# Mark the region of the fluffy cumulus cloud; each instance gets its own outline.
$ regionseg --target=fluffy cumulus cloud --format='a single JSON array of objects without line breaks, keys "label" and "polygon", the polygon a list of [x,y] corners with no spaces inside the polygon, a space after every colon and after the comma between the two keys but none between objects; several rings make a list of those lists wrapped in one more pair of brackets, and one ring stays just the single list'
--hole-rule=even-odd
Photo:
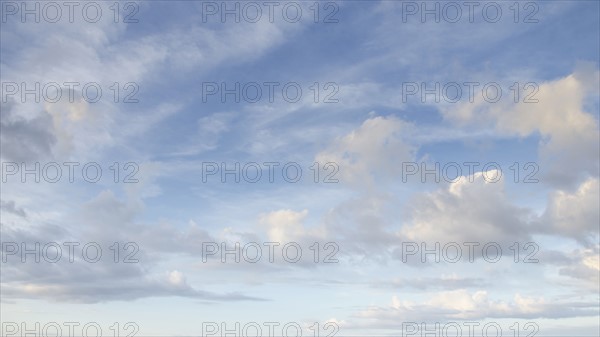
[{"label": "fluffy cumulus cloud", "polygon": [[597,118],[593,113],[593,104],[589,104],[590,99],[598,96],[598,68],[588,64],[582,64],[574,73],[563,78],[530,86],[520,91],[521,95],[533,94],[532,97],[523,99],[516,103],[509,103],[505,100],[493,104],[485,101],[483,95],[476,96],[476,101],[472,103],[466,102],[456,107],[443,108],[442,113],[446,119],[459,125],[468,125],[491,126],[501,133],[518,137],[526,137],[532,135],[539,135],[540,139],[539,149],[540,165],[545,181],[559,187],[571,187],[590,176],[599,176],[600,135]]},{"label": "fluffy cumulus cloud", "polygon": [[341,181],[349,184],[368,185],[377,180],[387,180],[391,178],[400,176],[401,163],[414,160],[415,152],[415,147],[407,141],[413,131],[411,124],[393,116],[387,117],[378,116],[365,120],[360,127],[335,141],[328,149],[317,154],[315,161],[324,163],[331,162],[337,163],[341,168],[340,173]]},{"label": "fluffy cumulus cloud", "polygon": [[576,191],[572,192],[561,190],[554,191],[549,198],[545,214],[542,217],[541,227],[560,235],[573,238],[587,245],[592,245],[598,242],[599,227],[600,221],[600,210],[599,212],[600,199],[599,192],[600,188],[597,178],[591,178],[581,184]]},{"label": "fluffy cumulus cloud", "polygon": [[308,242],[312,240],[321,239],[325,237],[324,228],[307,228],[304,224],[308,211],[307,209],[298,212],[291,210],[279,210],[260,215],[260,224],[265,227],[267,233],[268,239],[277,242]]},{"label": "fluffy cumulus cloud", "polygon": [[[575,191],[568,189],[555,189],[549,195],[545,211],[541,213],[527,206],[520,206],[511,195],[515,191],[507,191],[506,174],[495,170],[485,171],[457,177],[453,182],[440,184],[432,192],[414,193],[405,205],[404,217],[399,221],[390,221],[388,214],[391,203],[398,201],[393,195],[383,192],[400,181],[401,160],[414,160],[414,153],[418,148],[407,144],[403,139],[403,130],[410,130],[411,125],[397,118],[374,117],[367,120],[345,136],[335,139],[328,149],[319,153],[316,160],[335,160],[342,164],[343,183],[369,182],[370,186],[378,187],[366,190],[359,196],[343,201],[329,211],[324,220],[328,229],[349,251],[377,256],[377,251],[385,255],[389,248],[397,247],[403,241],[434,243],[493,242],[507,248],[515,242],[531,242],[538,234],[549,234],[556,237],[568,236],[588,245],[597,238],[599,218],[598,211],[598,179],[589,178],[579,184]],[[387,178],[375,183],[375,176]],[[592,116],[580,112],[583,119]]]},{"label": "fluffy cumulus cloud", "polygon": [[470,177],[463,177],[455,182],[451,183],[445,188],[424,195],[416,200],[412,206],[412,218],[408,225],[404,226],[400,232],[401,236],[411,241],[439,242],[443,243],[454,242],[497,242],[503,245],[530,239],[530,231],[528,222],[532,217],[531,211],[517,206],[511,203],[504,190],[504,181],[502,177],[496,179],[498,172],[493,171],[479,172]]}]

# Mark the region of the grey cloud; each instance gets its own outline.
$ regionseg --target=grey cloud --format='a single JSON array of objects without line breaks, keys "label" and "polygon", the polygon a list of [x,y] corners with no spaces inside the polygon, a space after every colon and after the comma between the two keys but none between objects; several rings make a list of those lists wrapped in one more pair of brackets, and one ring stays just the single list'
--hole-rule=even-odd
[{"label": "grey cloud", "polygon": [[15,202],[12,200],[7,201],[1,200],[0,201],[0,210],[11,213],[24,218],[27,217],[27,214],[23,208],[17,207]]},{"label": "grey cloud", "polygon": [[17,115],[14,103],[0,103],[2,112],[0,116],[0,141],[2,145],[2,158],[7,161],[24,162],[30,162],[44,158],[52,156],[52,147],[57,141],[56,137],[53,132],[53,124],[52,117],[44,111],[37,116],[29,120]]},{"label": "grey cloud", "polygon": [[[133,256],[139,263],[123,263],[124,255],[119,255],[118,262],[114,262],[114,251],[110,249],[112,245],[111,241],[95,240],[89,236],[89,240],[73,240],[73,233],[54,225],[39,225],[30,230],[9,228],[2,224],[3,256],[6,261],[2,266],[1,286],[4,300],[27,299],[44,299],[63,302],[94,303],[106,301],[129,300],[148,297],[158,297],[177,296],[208,301],[260,301],[264,299],[235,292],[221,294],[197,289],[188,283],[182,275],[175,271],[162,275],[156,271],[156,260],[148,259],[148,255],[142,252]],[[24,242],[26,249],[33,249],[38,242],[43,253],[44,244],[54,242],[61,246],[62,256],[58,262],[52,263],[45,260],[43,256],[55,258],[54,250],[40,257],[40,262],[36,263],[34,254],[25,255],[26,261],[22,262],[20,253],[13,255],[5,254],[7,243],[16,243],[20,248]],[[83,245],[90,242],[99,244],[102,250],[102,256],[98,262],[92,263],[84,260],[81,249]],[[71,255],[67,246],[63,246],[65,242],[79,242],[73,253],[73,262],[68,261]],[[127,254],[130,250],[121,253]],[[90,254],[94,256],[95,250]]]}]

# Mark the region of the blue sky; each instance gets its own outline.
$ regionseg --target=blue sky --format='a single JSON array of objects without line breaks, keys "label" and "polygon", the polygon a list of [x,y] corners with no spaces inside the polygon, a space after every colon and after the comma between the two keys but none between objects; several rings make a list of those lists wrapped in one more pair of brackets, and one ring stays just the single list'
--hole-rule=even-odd
[{"label": "blue sky", "polygon": [[[501,326],[504,335],[512,336],[517,322],[522,336],[537,326],[537,336],[594,336],[599,334],[599,115],[600,4],[596,1],[555,1],[477,2],[470,23],[467,2],[452,2],[464,12],[456,23],[443,14],[420,17],[422,6],[448,8],[449,2],[365,1],[278,2],[270,23],[264,2],[252,2],[264,11],[258,22],[207,14],[211,6],[247,6],[247,2],[149,1],[116,3],[99,1],[86,3],[103,9],[96,23],[80,15],[85,2],[78,3],[71,23],[61,2],[63,17],[51,24],[42,13],[38,24],[32,14],[21,20],[22,2],[2,1],[1,44],[2,277],[0,281],[3,334],[10,335],[12,323],[43,326],[49,322],[97,322],[108,336],[115,321],[126,336],[125,322],[135,322],[137,336],[198,336],[206,333],[202,323],[239,324],[277,322],[281,327],[294,321],[302,327],[304,336],[314,335],[310,327],[319,322],[321,336],[333,331],[338,336],[408,336],[411,324],[461,325],[466,337],[468,322]],[[419,258],[402,261],[403,242],[431,248],[457,242],[464,250],[467,242],[499,245],[503,253],[500,262],[490,263],[477,248],[473,262],[421,262]],[[221,261],[220,255],[206,257],[207,242],[234,248],[236,242],[262,246],[263,258],[257,263]],[[59,263],[21,261],[22,251],[10,251],[14,246],[34,248],[35,242],[64,245]],[[97,243],[104,251],[98,263],[67,259],[64,242]],[[63,174],[57,183],[20,174],[37,163],[61,165]],[[206,92],[209,86],[235,88],[236,82],[253,97],[256,83],[263,93],[257,102]],[[407,87],[435,89],[436,83],[442,88],[455,83],[463,91],[456,103],[441,95],[408,94]],[[22,94],[22,90],[57,82],[63,95],[59,101]],[[228,169],[247,166],[252,177],[260,166],[262,176],[255,184],[229,175],[221,181],[222,162]],[[436,183],[433,173],[421,179],[422,168],[433,170],[454,162],[462,171]],[[302,247],[302,260],[294,264],[282,258],[280,249],[291,242]],[[81,167],[94,162],[104,171],[98,182],[90,183],[81,177]],[[99,102],[90,103],[81,88],[92,81],[103,90]],[[284,180],[281,169],[287,164],[302,168],[302,176],[296,183]],[[287,101],[280,90],[288,83],[303,91],[297,102]],[[492,104],[481,88],[490,83],[502,89],[502,97]],[[296,23],[281,14],[284,7],[301,8],[303,15]],[[68,180],[65,162],[78,162],[73,183]],[[274,262],[268,262],[267,242],[278,243]],[[493,23],[480,9],[489,8],[488,15],[500,7],[503,14]],[[514,263],[511,247],[516,241],[520,248],[520,263]],[[119,243],[120,263],[113,263],[112,243]],[[135,249],[136,264],[120,261]],[[267,98],[270,82],[277,82],[272,102]],[[470,102],[466,83],[478,82]],[[114,162],[120,163],[118,183],[113,182]],[[314,242],[319,244],[319,263],[313,262]],[[213,162],[220,171],[202,178]],[[402,179],[409,164],[420,170]],[[539,263],[522,263],[530,251]],[[271,183],[267,163],[277,163]],[[135,183],[123,183],[127,174],[134,171]],[[314,183],[314,162],[319,163],[318,183]],[[65,82],[82,83],[71,92]],[[464,163],[478,163],[472,173]],[[336,263],[322,263],[329,253]],[[114,99],[115,82],[119,88],[119,100]],[[137,102],[123,102],[130,93]],[[337,182],[323,183],[328,174]]]}]

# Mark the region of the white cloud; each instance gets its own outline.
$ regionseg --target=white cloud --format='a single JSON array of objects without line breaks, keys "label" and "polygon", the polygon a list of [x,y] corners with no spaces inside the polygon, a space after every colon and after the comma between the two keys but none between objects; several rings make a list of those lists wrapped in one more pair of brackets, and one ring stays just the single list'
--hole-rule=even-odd
[{"label": "white cloud", "polygon": [[460,243],[467,242],[497,242],[503,246],[516,242],[526,242],[530,237],[530,231],[528,223],[532,215],[528,209],[521,208],[511,203],[504,190],[504,181],[502,177],[498,182],[491,182],[496,175],[496,171],[477,172],[471,177],[463,177],[445,188],[421,196],[412,203],[412,212],[411,219],[399,232],[400,236],[411,241],[434,243],[439,242],[443,243],[454,242]]},{"label": "white cloud", "polygon": [[596,178],[591,178],[582,183],[576,191],[572,192],[561,190],[554,191],[549,198],[547,207],[545,213],[541,219],[541,226],[547,231],[551,231],[558,235],[562,235],[574,238],[584,244],[590,244],[598,241],[600,218],[600,213],[599,209],[600,201],[600,191],[599,180]]},{"label": "white cloud", "polygon": [[592,290],[597,291],[600,283],[600,245],[595,245],[594,247],[576,250],[568,254],[569,262],[564,264],[559,270],[559,274],[565,276],[580,280],[585,286]]},{"label": "white cloud", "polygon": [[[527,94],[532,93],[533,87],[521,93],[521,100],[516,104],[503,100],[494,104],[485,102],[482,95],[478,95],[474,103],[465,102],[457,106],[447,107],[442,110],[444,117],[448,120],[459,125],[490,125],[495,127],[498,132],[519,137],[525,137],[537,134],[541,136],[540,148],[541,168],[544,175],[544,181],[561,186],[571,186],[587,175],[597,176],[599,171],[600,136],[597,119],[589,112],[584,110],[586,99],[589,95],[597,95],[597,85],[598,70],[582,64],[575,73],[560,79],[539,84],[539,91],[531,98],[539,101],[535,103],[523,103],[523,97]],[[596,74],[596,82],[593,78],[591,74]]]},{"label": "white cloud", "polygon": [[345,136],[335,140],[330,147],[316,155],[316,161],[321,163],[336,162],[340,168],[340,182],[361,185],[369,185],[376,179],[388,179],[392,177],[398,177],[402,166],[402,162],[414,160],[415,147],[405,141],[412,132],[412,125],[395,117],[375,117],[368,119],[358,128]]},{"label": "white cloud", "polygon": [[440,292],[430,294],[428,298],[421,301],[405,300],[394,294],[389,305],[385,306],[373,306],[359,312],[355,316],[357,320],[357,326],[360,321],[367,320],[373,328],[401,328],[403,323],[412,322],[438,322],[482,320],[492,318],[534,318],[583,317],[597,315],[597,307],[592,303],[583,303],[549,300],[542,298],[524,296],[518,293],[510,300],[491,299],[487,291],[481,290],[470,292],[463,289]]},{"label": "white cloud", "polygon": [[259,222],[262,227],[265,228],[268,239],[275,242],[281,242],[285,243],[292,242],[298,242],[307,243],[317,240],[321,241],[327,236],[327,232],[324,226],[312,227],[307,227],[305,224],[308,214],[308,210],[297,211],[286,209],[264,213],[259,216]]}]

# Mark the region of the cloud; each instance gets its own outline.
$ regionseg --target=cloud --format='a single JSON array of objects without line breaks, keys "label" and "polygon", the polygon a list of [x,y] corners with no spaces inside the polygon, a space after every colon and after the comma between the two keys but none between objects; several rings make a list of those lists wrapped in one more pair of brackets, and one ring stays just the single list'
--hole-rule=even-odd
[{"label": "cloud", "polygon": [[[516,25],[509,14],[504,23],[479,25],[442,23],[398,25],[403,4],[383,1],[366,7],[361,2],[341,2],[340,23],[332,25],[312,24],[312,15],[324,17],[330,8],[302,4],[307,25],[284,22],[249,24],[201,23],[200,3],[140,3],[140,24],[114,24],[109,8],[99,23],[20,25],[18,18],[2,29],[3,81],[101,81],[106,99],[96,104],[84,103],[78,90],[76,102],[47,105],[9,103],[2,106],[2,160],[62,158],[107,162],[161,157],[161,165],[139,163],[138,184],[118,185],[103,181],[97,184],[10,184],[2,186],[2,239],[27,242],[95,241],[101,244],[108,259],[93,265],[77,259],[76,263],[11,263],[2,265],[2,301],[18,301],[7,311],[58,302],[91,303],[121,301],[133,313],[150,301],[181,302],[259,300],[254,294],[277,297],[284,304],[301,301],[295,311],[241,304],[211,305],[198,314],[208,319],[227,313],[227,317],[284,318],[302,315],[329,317],[333,309],[340,325],[370,323],[373,329],[397,325],[403,320],[566,317],[597,317],[598,249],[592,241],[598,236],[597,121],[594,114],[596,70],[586,70],[542,84],[536,96],[538,104],[453,105],[441,121],[428,105],[404,111],[400,81],[437,81],[473,78],[493,64],[507,77],[564,71],[535,64],[541,58],[521,56],[548,52],[528,43],[555,37],[535,35],[540,25]],[[513,186],[503,181],[486,183],[481,172],[449,184],[401,184],[402,163],[421,155],[427,158],[507,157],[513,153],[515,142],[495,153],[462,150],[455,143],[483,139],[487,141],[527,138],[518,154],[528,153],[531,139],[540,140],[541,167],[552,188],[545,212],[525,207],[517,200],[533,195],[527,202],[543,208],[545,186]],[[500,242],[503,246],[540,238],[559,243],[553,262],[533,266],[461,264],[441,264],[422,269],[405,269],[395,256],[402,241],[450,242]],[[199,184],[199,161],[287,159],[303,163],[313,160],[338,163],[340,184],[215,184]],[[199,104],[199,81],[286,80],[308,84],[339,82],[338,104],[313,103],[310,89],[298,104]],[[305,250],[306,263],[222,263],[218,254],[201,263],[203,242],[234,244],[267,241],[311,243],[338,242],[340,263],[328,265],[314,263],[312,251]],[[134,81],[140,85],[140,105],[112,104],[109,85]],[[115,242],[135,242],[139,247],[136,264],[113,263],[109,247]],[[595,51],[580,42],[570,49],[558,44],[551,58],[569,64],[575,51],[585,56]],[[581,9],[551,4],[554,12],[539,11],[542,26],[550,18],[568,19],[563,10]],[[168,312],[185,324],[193,314],[181,306]],[[318,311],[304,292],[315,288],[323,306]],[[375,304],[352,317],[353,308],[370,301]],[[88,306],[92,315],[98,312],[109,304]],[[165,324],[147,317],[148,329]],[[369,113],[372,109],[385,109],[386,118]],[[506,295],[506,289],[515,286],[523,293]],[[524,295],[525,289],[550,295]],[[581,300],[565,301],[574,291]],[[322,54],[337,53],[333,60]],[[517,48],[504,48],[507,41]]]},{"label": "cloud", "polygon": [[[160,102],[150,101],[153,90],[161,90],[166,78],[173,83],[182,78],[189,79],[190,74],[204,74],[224,65],[241,64],[256,59],[276,46],[286,42],[289,34],[301,29],[301,25],[272,24],[264,21],[254,24],[219,25],[210,27],[192,20],[188,25],[172,25],[169,30],[148,31],[143,35],[130,40],[126,34],[130,29],[127,24],[113,22],[113,15],[104,15],[98,23],[90,24],[83,21],[33,24],[16,24],[12,20],[2,32],[4,48],[13,50],[2,64],[3,82],[27,83],[28,89],[38,82],[43,86],[48,82],[79,82],[75,89],[76,102],[65,102],[72,92],[63,87],[61,102],[41,104],[33,102],[31,95],[25,103],[2,106],[2,140],[4,157],[11,160],[42,159],[42,154],[50,154],[61,159],[71,156],[81,159],[94,155],[128,144],[133,130],[143,132],[150,129],[149,123],[158,124],[165,115],[161,110],[180,110],[191,101],[174,97]],[[102,90],[102,98],[99,102],[90,104],[81,99],[82,86],[89,82],[98,83]],[[122,104],[124,96],[132,91],[126,83],[136,83],[138,92],[134,98],[140,99],[139,104]],[[119,102],[114,102],[115,82],[120,89]],[[154,118],[148,119],[147,109],[159,110]],[[196,153],[197,149],[193,147],[182,151]],[[210,149],[217,145],[209,142],[206,146]],[[192,84],[184,86],[195,91]],[[105,12],[110,13],[110,9],[103,5]],[[24,45],[17,44],[24,40],[29,42]],[[143,123],[135,123],[138,117]],[[201,135],[200,141],[208,140]],[[201,126],[199,133],[206,131]],[[155,4],[144,4],[151,7]]]},{"label": "cloud", "polygon": [[491,318],[499,319],[504,318],[551,318],[584,317],[594,316],[598,314],[597,305],[591,302],[569,302],[522,296],[518,293],[509,301],[491,299],[487,291],[481,290],[470,292],[463,289],[450,291],[446,291],[430,294],[428,298],[418,302],[403,299],[397,296],[393,296],[391,302],[388,306],[374,306],[359,312],[355,316],[357,324],[361,321],[368,320],[370,327],[378,329],[389,328],[402,328],[402,324],[408,322],[444,322],[481,320]]},{"label": "cloud", "polygon": [[600,188],[598,178],[590,178],[579,185],[578,189],[572,193],[568,191],[561,190],[557,190],[552,193],[549,198],[545,213],[541,218],[541,230],[553,233],[554,234],[573,238],[585,245],[588,246],[598,243],[598,239],[600,219],[600,212],[599,210],[600,198],[599,192]]},{"label": "cloud", "polygon": [[[537,103],[524,103],[522,99],[516,104],[503,101],[493,104],[485,102],[482,95],[478,95],[474,103],[465,102],[456,106],[441,109],[444,118],[460,126],[475,125],[483,126],[488,125],[493,126],[498,132],[518,137],[526,137],[538,134],[541,138],[539,148],[541,161],[540,166],[544,176],[543,181],[559,187],[569,187],[590,176],[599,176],[600,135],[597,120],[591,112],[585,110],[586,99],[591,95],[598,95],[598,70],[586,64],[582,64],[574,73],[558,80],[541,83],[533,98]],[[534,92],[532,87],[521,91],[521,97]]]},{"label": "cloud", "polygon": [[[188,283],[183,271],[175,270],[161,273],[161,269],[169,265],[171,254],[188,254],[200,257],[202,243],[218,241],[196,225],[191,225],[184,230],[168,224],[146,224],[138,222],[138,218],[145,206],[142,199],[150,195],[147,191],[153,189],[154,174],[147,171],[142,182],[125,190],[125,201],[120,201],[112,191],[104,190],[92,199],[78,207],[71,207],[74,213],[58,218],[64,221],[60,226],[47,222],[37,223],[33,226],[11,225],[2,224],[1,230],[3,243],[12,242],[32,248],[38,243],[43,247],[47,243],[57,243],[62,246],[67,242],[79,242],[73,254],[69,253],[68,248],[62,247],[62,256],[58,262],[52,263],[42,260],[36,263],[33,255],[28,256],[24,264],[19,255],[6,255],[7,263],[3,263],[2,286],[3,300],[28,299],[43,299],[62,302],[93,303],[108,301],[125,301],[149,297],[163,297],[176,296],[213,301],[263,300],[261,298],[245,295],[238,292],[220,293],[202,290]],[[94,243],[102,247],[101,259],[95,263],[86,262],[81,248],[88,243]],[[118,263],[114,262],[114,251],[110,249],[117,241],[122,249]],[[2,210],[16,208],[14,203],[2,201]],[[126,256],[138,262],[124,263]],[[123,247],[127,243],[132,243],[135,250]],[[25,209],[17,209],[25,213]],[[73,262],[68,261],[73,256]]]},{"label": "cloud", "polygon": [[2,113],[0,116],[0,141],[2,145],[2,158],[7,161],[22,162],[31,162],[43,158],[47,158],[52,156],[52,147],[57,142],[57,138],[53,131],[52,122],[53,124],[52,116],[45,111],[40,112],[38,115],[32,118],[27,118],[17,115],[16,104],[10,103],[0,103],[2,108]]},{"label": "cloud", "polygon": [[562,266],[559,270],[559,274],[565,276],[580,280],[584,285],[597,292],[600,282],[600,246],[596,245],[595,247],[584,249],[578,249],[566,255],[570,262],[562,264]]},{"label": "cloud", "polygon": [[390,229],[394,222],[388,220],[386,210],[393,198],[385,195],[361,195],[343,201],[328,211],[323,220],[328,232],[332,234],[333,238],[343,249],[342,254],[361,260],[365,258],[385,262],[389,257],[388,249],[401,241]]},{"label": "cloud", "polygon": [[[151,229],[141,233],[139,241],[133,241],[138,249],[134,251],[127,249],[122,253],[138,262],[132,263],[123,263],[125,256],[121,255],[118,263],[113,260],[114,251],[108,248],[113,247],[113,242],[119,242],[122,248],[126,241],[119,239],[131,234],[131,230],[125,230],[117,236],[81,236],[76,233],[54,225],[40,225],[28,230],[2,226],[3,248],[8,243],[16,243],[22,249],[22,243],[30,250],[39,242],[41,248],[47,243],[56,243],[61,246],[62,255],[56,263],[47,262],[44,257],[51,259],[56,256],[40,248],[42,256],[39,262],[35,262],[35,257],[31,253],[23,263],[19,253],[15,255],[7,255],[3,250],[3,257],[8,261],[2,265],[3,272],[1,287],[4,300],[27,299],[43,299],[61,302],[84,303],[94,303],[110,301],[126,301],[149,297],[166,297],[175,296],[212,301],[232,301],[247,300],[254,301],[262,299],[235,292],[221,294],[197,289],[188,283],[184,274],[176,270],[167,272],[162,275],[157,270],[164,257],[144,251],[153,249],[144,240],[145,235],[162,235],[167,238],[173,235],[172,231],[162,232],[158,229]],[[98,244],[102,251],[100,260],[94,264],[86,261],[81,248],[88,243]],[[71,254],[66,246],[62,247],[67,241],[80,243]],[[114,225],[124,229],[128,223],[120,222]],[[87,256],[93,258],[95,254],[93,248]]]},{"label": "cloud", "polygon": [[8,201],[0,200],[0,210],[6,212],[11,213],[20,217],[25,218],[27,215],[24,209],[16,206],[16,205],[15,201],[11,200]]},{"label": "cloud", "polygon": [[413,160],[416,148],[405,141],[410,135],[412,131],[412,125],[395,117],[382,117],[378,116],[366,120],[360,127],[346,135],[337,139],[325,150],[316,155],[316,161],[322,163],[332,162],[337,163],[340,168],[340,182],[363,186],[372,184],[377,180],[383,180],[398,177],[402,166],[402,162]]},{"label": "cloud", "polygon": [[235,115],[229,112],[219,112],[208,116],[199,118],[197,122],[198,127],[196,132],[190,138],[190,142],[176,149],[174,153],[170,153],[169,155],[176,156],[190,156],[217,149],[219,146],[220,138],[230,130],[230,122],[234,119]]},{"label": "cloud", "polygon": [[[149,297],[171,297],[176,296],[209,301],[262,301],[263,299],[248,296],[235,292],[220,294],[196,290],[185,284],[181,285],[174,285],[168,280],[153,280],[139,279],[115,281],[107,277],[92,282],[88,280],[77,283],[64,280],[56,283],[44,283],[37,281],[2,282],[3,299],[42,299],[60,302],[83,303],[95,303],[113,301],[129,301]],[[114,274],[111,278],[118,278],[120,274]]]},{"label": "cloud", "polygon": [[372,281],[370,285],[375,288],[387,288],[400,289],[404,288],[420,290],[453,290],[466,287],[473,288],[480,288],[489,284],[483,278],[461,277],[457,276],[455,272],[449,275],[443,275],[439,277],[432,277],[398,278],[387,281]]},{"label": "cloud", "polygon": [[456,242],[460,244],[464,242],[496,242],[505,247],[515,242],[528,242],[531,238],[531,231],[529,223],[533,216],[532,212],[528,209],[519,207],[511,203],[504,190],[504,181],[502,177],[496,182],[490,182],[498,174],[495,170],[484,172],[476,172],[471,178],[463,177],[444,188],[423,195],[411,203],[411,218],[398,234],[407,241],[425,242],[430,243],[438,242],[443,243]]},{"label": "cloud", "polygon": [[260,215],[260,224],[266,227],[267,234],[269,239],[275,242],[294,242],[303,240],[307,237],[312,236],[316,236],[314,232],[312,233],[302,224],[308,214],[308,210],[303,210],[299,212],[291,210],[279,210]]}]

